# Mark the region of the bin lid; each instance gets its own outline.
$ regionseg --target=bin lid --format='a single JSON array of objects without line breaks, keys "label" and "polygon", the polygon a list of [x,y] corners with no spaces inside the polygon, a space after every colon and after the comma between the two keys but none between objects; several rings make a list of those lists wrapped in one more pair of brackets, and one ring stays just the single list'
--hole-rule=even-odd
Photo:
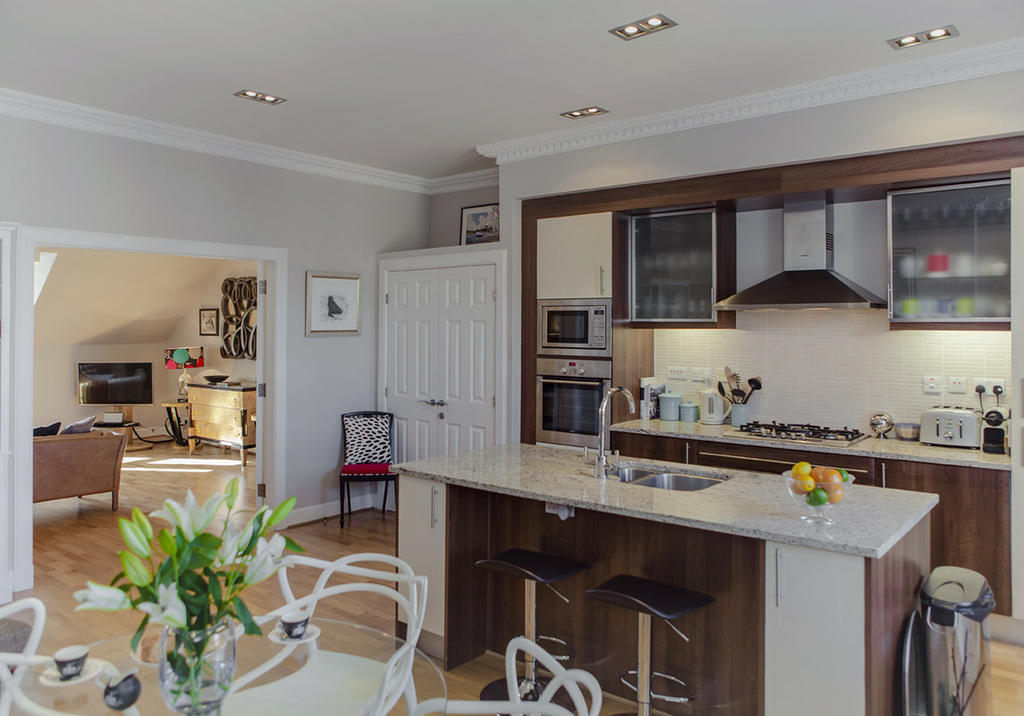
[{"label": "bin lid", "polygon": [[931,607],[933,613],[944,614],[951,620],[954,612],[979,622],[985,619],[995,608],[995,599],[985,577],[979,573],[965,568],[950,566],[941,566],[934,569],[921,589],[921,601],[923,606]]}]

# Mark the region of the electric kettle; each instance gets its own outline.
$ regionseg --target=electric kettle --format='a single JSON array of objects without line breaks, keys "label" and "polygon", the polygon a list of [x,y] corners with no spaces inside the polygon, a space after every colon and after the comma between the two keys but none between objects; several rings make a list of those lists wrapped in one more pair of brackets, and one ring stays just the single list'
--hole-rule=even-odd
[{"label": "electric kettle", "polygon": [[704,390],[700,391],[700,422],[705,424],[718,425],[724,423],[729,414],[731,408],[731,404],[727,404],[724,398],[715,390],[709,388]]}]

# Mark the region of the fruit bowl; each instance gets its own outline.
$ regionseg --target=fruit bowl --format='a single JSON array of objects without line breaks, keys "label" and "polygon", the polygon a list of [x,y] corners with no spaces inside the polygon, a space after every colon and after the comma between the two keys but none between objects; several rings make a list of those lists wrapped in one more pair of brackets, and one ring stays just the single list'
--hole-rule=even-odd
[{"label": "fruit bowl", "polygon": [[854,476],[845,470],[827,467],[812,467],[807,463],[797,463],[792,469],[782,473],[786,480],[787,491],[793,501],[804,508],[808,513],[801,516],[802,520],[810,524],[821,525],[833,525],[835,521],[831,514],[832,509],[846,499],[848,489],[854,482]]}]

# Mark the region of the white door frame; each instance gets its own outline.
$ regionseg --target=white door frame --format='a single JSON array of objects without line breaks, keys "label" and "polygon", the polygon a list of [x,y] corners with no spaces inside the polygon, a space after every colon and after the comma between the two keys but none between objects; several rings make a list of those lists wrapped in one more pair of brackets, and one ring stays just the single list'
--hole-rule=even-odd
[{"label": "white door frame", "polygon": [[387,304],[385,298],[388,288],[388,273],[394,271],[452,268],[487,265],[495,265],[496,312],[495,343],[495,445],[502,445],[509,442],[509,405],[508,396],[509,344],[507,312],[508,295],[507,249],[485,246],[424,249],[378,254],[378,349],[377,372],[377,407],[382,411],[386,403],[385,394],[387,351]]},{"label": "white door frame", "polygon": [[[4,225],[14,229],[13,286],[14,294],[11,327],[13,381],[11,431],[12,475],[7,496],[0,494],[0,500],[10,500],[14,523],[8,528],[0,528],[0,550],[9,544],[13,562],[15,592],[31,588],[33,583],[33,560],[32,497],[34,392],[33,383],[34,339],[33,263],[37,247],[50,246],[239,260],[255,260],[267,262],[273,289],[273,298],[265,314],[267,329],[261,340],[261,350],[269,351],[273,376],[286,376],[287,332],[282,318],[287,315],[287,249],[274,247],[92,232],[19,225]],[[286,469],[286,408],[281,384],[269,383],[264,414],[270,419],[257,421],[257,444],[262,452],[262,480],[268,484],[268,499],[275,504],[284,499]]]}]

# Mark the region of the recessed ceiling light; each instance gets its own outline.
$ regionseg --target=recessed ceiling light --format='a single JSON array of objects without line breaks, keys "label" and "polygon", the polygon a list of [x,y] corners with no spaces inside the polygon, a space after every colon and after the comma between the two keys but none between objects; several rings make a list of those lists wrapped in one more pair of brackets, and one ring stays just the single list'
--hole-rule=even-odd
[{"label": "recessed ceiling light", "polygon": [[276,105],[283,103],[286,99],[273,95],[269,95],[259,91],[244,89],[234,93],[234,96],[259,102],[263,104]]},{"label": "recessed ceiling light", "polygon": [[676,23],[662,14],[656,14],[609,30],[610,33],[625,40],[629,40],[644,36],[676,25]]},{"label": "recessed ceiling light", "polygon": [[590,107],[582,108],[561,113],[561,116],[572,119],[578,119],[584,117],[590,117],[609,112],[605,109],[598,106],[592,106]]},{"label": "recessed ceiling light", "polygon": [[954,25],[950,25],[943,27],[922,31],[890,39],[886,42],[894,49],[900,49],[925,43],[959,36],[959,32]]}]

